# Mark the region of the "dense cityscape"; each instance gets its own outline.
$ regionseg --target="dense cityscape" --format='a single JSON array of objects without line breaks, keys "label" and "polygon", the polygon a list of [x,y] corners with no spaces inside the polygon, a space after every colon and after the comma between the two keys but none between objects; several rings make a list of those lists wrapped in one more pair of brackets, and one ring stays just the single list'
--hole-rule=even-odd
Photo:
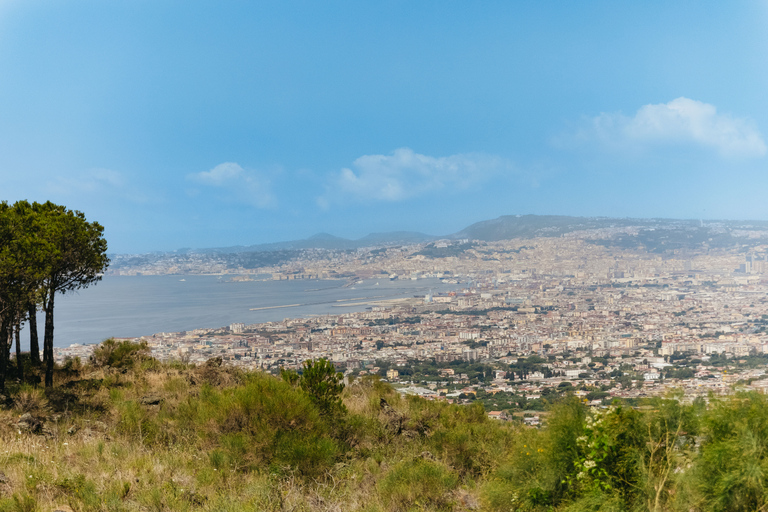
[{"label": "dense cityscape", "polygon": [[[343,279],[346,286],[366,281],[436,278],[455,284],[456,292],[360,303],[362,311],[249,325],[239,324],[144,336],[156,358],[200,363],[218,357],[230,365],[276,373],[282,368],[297,370],[306,359],[329,358],[348,378],[377,373],[405,392],[432,398],[466,402],[481,398],[495,415],[511,409],[540,410],[552,396],[571,391],[596,405],[618,397],[630,399],[682,391],[686,399],[730,392],[735,388],[766,389],[764,364],[768,359],[768,290],[760,231],[738,233],[748,243],[719,247],[684,244],[666,251],[650,251],[645,247],[619,247],[617,241],[640,238],[645,231],[626,226],[575,231],[552,237],[490,241],[467,239],[446,239],[417,244],[343,250],[309,250],[279,265],[243,269],[186,257],[183,268],[173,256],[155,261],[151,266],[120,267],[115,274],[218,273],[230,279]],[[58,350],[58,359],[88,356],[91,346],[75,346]],[[681,233],[666,232],[662,238]]]}]

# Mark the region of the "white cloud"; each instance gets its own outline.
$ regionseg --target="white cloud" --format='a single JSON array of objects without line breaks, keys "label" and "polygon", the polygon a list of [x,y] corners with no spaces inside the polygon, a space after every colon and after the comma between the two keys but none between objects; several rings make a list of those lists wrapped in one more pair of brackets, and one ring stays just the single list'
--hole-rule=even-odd
[{"label": "white cloud", "polygon": [[751,120],[718,113],[715,105],[681,97],[664,104],[650,104],[642,106],[632,118],[619,113],[603,113],[589,120],[589,126],[578,132],[574,138],[578,143],[594,141],[613,149],[640,151],[662,146],[673,146],[692,145],[709,149],[726,158],[749,158],[764,156],[767,150],[766,145],[755,124]]},{"label": "white cloud", "polygon": [[46,190],[49,194],[65,196],[76,194],[103,193],[118,189],[125,187],[125,179],[122,173],[109,169],[94,169],[75,176],[56,176],[53,180],[46,183]]},{"label": "white cloud", "polygon": [[135,203],[145,203],[154,199],[146,191],[131,184],[129,179],[122,173],[115,170],[103,168],[97,168],[71,176],[58,176],[46,182],[43,188],[46,197],[67,203],[73,200],[82,200],[88,202],[99,200],[125,200]]},{"label": "white cloud", "polygon": [[[450,191],[466,189],[500,173],[515,171],[511,163],[498,157],[480,154],[460,154],[444,157],[434,157],[416,153],[408,148],[399,148],[390,155],[365,155],[355,160],[350,168],[344,168],[333,176],[328,195],[342,195],[360,200],[399,201],[423,195],[437,190]],[[322,207],[327,207],[330,201],[326,195],[318,199],[318,204]]]},{"label": "white cloud", "polygon": [[241,166],[236,163],[227,162],[218,165],[209,171],[196,173],[191,175],[192,179],[199,182],[207,185],[222,186],[243,176],[245,172]]},{"label": "white cloud", "polygon": [[275,199],[272,194],[269,180],[255,172],[243,169],[238,163],[226,162],[218,165],[209,171],[205,171],[187,175],[188,180],[219,190],[223,192],[217,196],[219,200],[242,202],[261,208],[267,208],[275,205]]}]

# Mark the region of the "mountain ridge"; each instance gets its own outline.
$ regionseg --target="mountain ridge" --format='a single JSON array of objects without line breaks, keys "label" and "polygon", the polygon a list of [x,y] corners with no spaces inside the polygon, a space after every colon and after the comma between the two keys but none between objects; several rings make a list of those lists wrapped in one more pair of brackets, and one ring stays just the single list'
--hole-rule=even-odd
[{"label": "mountain ridge", "polygon": [[700,230],[718,232],[735,229],[753,229],[768,230],[768,221],[754,220],[709,220],[652,218],[579,217],[575,216],[522,214],[500,216],[496,218],[476,222],[452,234],[432,235],[414,231],[374,232],[357,239],[344,238],[323,231],[304,239],[257,244],[195,249],[187,248],[166,252],[170,254],[224,254],[321,249],[326,250],[355,250],[367,247],[376,247],[419,244],[433,242],[437,240],[453,240],[468,239],[489,242],[519,238],[553,237],[584,230],[635,227],[651,231],[659,229],[676,230]]}]

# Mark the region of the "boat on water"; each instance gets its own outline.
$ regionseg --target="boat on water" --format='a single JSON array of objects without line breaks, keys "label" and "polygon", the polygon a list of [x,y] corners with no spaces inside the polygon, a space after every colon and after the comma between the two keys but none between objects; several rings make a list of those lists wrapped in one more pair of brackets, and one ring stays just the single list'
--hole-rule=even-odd
[{"label": "boat on water", "polygon": [[178,281],[182,282],[184,282],[187,280],[183,278]]}]

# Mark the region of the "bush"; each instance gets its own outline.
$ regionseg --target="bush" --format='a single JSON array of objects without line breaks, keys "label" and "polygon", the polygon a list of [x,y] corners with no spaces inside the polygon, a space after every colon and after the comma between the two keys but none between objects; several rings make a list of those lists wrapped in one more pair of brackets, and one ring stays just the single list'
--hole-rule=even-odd
[{"label": "bush", "polygon": [[434,451],[441,456],[443,460],[456,470],[463,479],[478,477],[498,464],[500,458],[508,449],[512,439],[509,430],[502,425],[494,424],[488,419],[483,405],[478,401],[471,405],[465,406],[439,404],[442,408],[439,412],[437,419],[427,435],[429,444]]},{"label": "bush", "polygon": [[117,409],[119,412],[119,419],[117,427],[118,431],[127,436],[135,439],[143,444],[150,444],[156,441],[159,433],[157,425],[150,416],[147,410],[135,401],[130,400],[117,403]]},{"label": "bush", "polygon": [[138,362],[144,361],[150,359],[151,351],[146,341],[143,340],[137,343],[129,340],[117,341],[113,337],[102,342],[94,351],[90,358],[90,362],[96,366],[102,367],[123,368],[132,366]]},{"label": "bush", "polygon": [[458,478],[450,470],[441,464],[423,459],[416,459],[399,463],[388,472],[378,486],[380,495],[392,511],[405,511],[417,507],[421,509],[430,507],[440,510],[451,510],[451,491],[457,486]]},{"label": "bush", "polygon": [[495,468],[483,486],[483,494],[489,509],[494,511],[523,510],[547,510],[560,506],[567,497],[570,490],[566,483],[568,476],[574,473],[574,464],[578,459],[577,438],[583,434],[585,409],[576,399],[566,399],[554,406],[547,418],[548,428],[540,430],[521,428],[511,440],[511,447],[506,450],[506,459]]},{"label": "bush", "polygon": [[697,481],[696,487],[699,491],[707,509],[718,511],[723,510],[740,511],[765,509],[768,505],[768,497],[765,490],[768,485],[768,455],[765,448],[768,443],[768,399],[764,396],[753,392],[739,394],[735,397],[723,400],[713,400],[704,416],[704,441],[701,447],[694,474]]},{"label": "bush", "polygon": [[308,395],[278,379],[264,374],[254,374],[242,385],[220,391],[206,385],[202,389],[199,397],[192,397],[180,405],[173,419],[187,431],[183,434],[193,441],[197,438],[223,452],[217,458],[217,464],[227,464],[230,468],[247,469],[270,464],[277,472],[285,469],[298,471],[302,475],[310,476],[323,474],[337,458],[341,450],[329,433],[330,427]]},{"label": "bush", "polygon": [[14,406],[21,414],[28,413],[38,415],[47,411],[49,405],[44,390],[25,384],[26,385],[22,385],[18,393],[14,398]]},{"label": "bush", "polygon": [[504,451],[508,458],[493,471],[483,485],[482,493],[486,502],[486,509],[494,511],[525,510],[546,510],[558,505],[562,497],[561,480],[562,476],[558,467],[558,454],[553,452],[553,441],[545,431],[523,429],[518,431],[510,448]]},{"label": "bush", "polygon": [[12,512],[37,512],[40,510],[36,500],[33,497],[26,494],[22,495],[14,494],[11,501],[7,503],[7,506],[0,506],[0,510]]},{"label": "bush", "polygon": [[74,357],[66,356],[62,369],[66,372],[71,373],[77,373],[82,370],[82,362],[79,356]]},{"label": "bush", "polygon": [[345,410],[340,396],[344,388],[343,379],[343,374],[337,371],[332,363],[326,359],[321,359],[314,361],[308,360],[304,362],[303,369],[299,382],[299,387],[312,397],[313,402],[318,406],[323,413],[335,416],[344,412]]}]

